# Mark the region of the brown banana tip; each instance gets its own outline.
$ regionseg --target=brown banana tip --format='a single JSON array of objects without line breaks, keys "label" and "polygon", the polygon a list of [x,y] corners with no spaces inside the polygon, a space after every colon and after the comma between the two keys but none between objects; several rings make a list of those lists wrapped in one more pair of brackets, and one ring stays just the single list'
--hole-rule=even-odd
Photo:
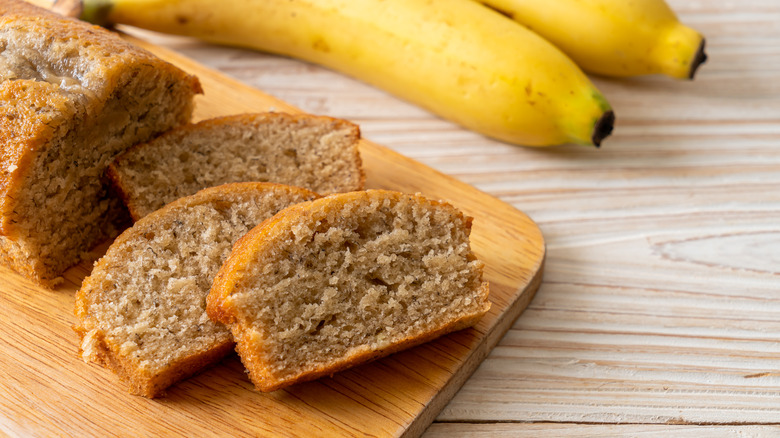
[{"label": "brown banana tip", "polygon": [[596,147],[600,147],[602,140],[611,134],[614,128],[615,116],[613,111],[609,110],[602,114],[595,124],[591,140]]},{"label": "brown banana tip", "polygon": [[702,40],[692,62],[691,67],[689,74],[688,79],[692,80],[694,77],[696,72],[701,64],[703,64],[707,61],[708,57],[705,51],[705,45],[706,41],[703,37]]}]

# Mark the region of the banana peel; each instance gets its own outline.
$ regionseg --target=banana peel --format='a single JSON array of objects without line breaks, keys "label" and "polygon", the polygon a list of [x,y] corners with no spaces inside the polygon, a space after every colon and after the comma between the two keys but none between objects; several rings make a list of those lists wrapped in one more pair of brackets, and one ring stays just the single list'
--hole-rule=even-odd
[{"label": "banana peel", "polygon": [[378,0],[225,0],[218,2],[207,0],[84,0],[81,18],[102,25],[125,24],[166,33],[191,36],[207,41],[293,57],[328,67],[383,89],[449,120],[492,138],[515,144],[537,146],[573,143],[598,146],[612,131],[615,118],[609,103],[574,62],[549,42],[499,13],[471,0],[397,0],[393,2]]},{"label": "banana peel", "polygon": [[660,74],[679,79],[693,79],[699,67],[706,61],[705,38],[698,32],[682,23],[664,0],[478,0],[482,3],[497,10],[549,40],[567,54],[586,72],[613,77],[629,77],[654,74]]}]

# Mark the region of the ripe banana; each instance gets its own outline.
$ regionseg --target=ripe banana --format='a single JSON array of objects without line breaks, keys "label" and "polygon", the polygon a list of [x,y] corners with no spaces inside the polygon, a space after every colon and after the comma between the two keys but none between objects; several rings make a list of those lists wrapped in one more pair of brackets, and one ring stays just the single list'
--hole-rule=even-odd
[{"label": "ripe banana", "polygon": [[612,130],[614,116],[606,100],[585,75],[569,58],[545,40],[491,9],[471,0],[221,0],[85,0],[83,18],[102,24],[121,23],[163,32],[197,37],[212,42],[255,49],[302,59],[328,67],[384,89],[484,135],[512,143],[533,146],[544,146],[564,143],[599,144]]},{"label": "ripe banana", "polygon": [[477,0],[514,19],[553,43],[572,58],[585,71],[609,76],[624,77],[651,74],[663,74],[680,79],[692,79],[697,69],[706,59],[704,51],[705,41],[701,34],[679,22],[675,14],[663,0]]}]

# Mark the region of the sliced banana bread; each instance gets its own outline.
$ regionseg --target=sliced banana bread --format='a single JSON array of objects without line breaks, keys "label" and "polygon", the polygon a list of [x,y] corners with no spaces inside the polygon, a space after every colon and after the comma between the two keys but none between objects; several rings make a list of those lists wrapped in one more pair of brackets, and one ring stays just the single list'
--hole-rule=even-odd
[{"label": "sliced banana bread", "polygon": [[122,233],[97,263],[77,294],[75,313],[79,322],[74,328],[81,337],[81,357],[112,369],[126,383],[132,393],[149,397],[160,396],[168,386],[199,371],[217,361],[233,349],[234,345],[227,327],[209,320],[205,312],[205,300],[217,271],[230,252],[234,242],[253,227],[286,206],[315,198],[316,194],[304,189],[268,183],[234,183],[207,189],[189,197],[180,199],[147,216]]},{"label": "sliced banana bread", "polygon": [[217,275],[206,303],[209,318],[226,324],[231,328],[239,353],[252,381],[259,390],[272,391],[300,381],[311,380],[475,324],[489,310],[488,283],[482,280],[482,266],[470,249],[469,239],[471,220],[449,204],[395,192],[373,190],[334,195],[287,208],[251,231],[237,242],[230,256]]},{"label": "sliced banana bread", "polygon": [[359,190],[363,188],[364,177],[358,150],[359,130],[357,126],[344,120],[306,115],[293,115],[282,113],[262,113],[230,116],[213,119],[175,129],[149,142],[135,146],[122,155],[109,167],[108,176],[125,201],[134,219],[139,219],[169,202],[207,187],[231,182],[252,181],[265,181],[304,187],[321,194]]},{"label": "sliced banana bread", "polygon": [[97,243],[117,233],[115,224],[122,215],[121,200],[109,195],[100,182],[106,168],[116,155],[130,146],[190,120],[193,107],[193,96],[202,91],[196,78],[123,40],[109,31],[72,19],[64,18],[19,0],[0,0],[0,262],[44,286],[53,286],[64,270],[80,261],[81,257]]}]

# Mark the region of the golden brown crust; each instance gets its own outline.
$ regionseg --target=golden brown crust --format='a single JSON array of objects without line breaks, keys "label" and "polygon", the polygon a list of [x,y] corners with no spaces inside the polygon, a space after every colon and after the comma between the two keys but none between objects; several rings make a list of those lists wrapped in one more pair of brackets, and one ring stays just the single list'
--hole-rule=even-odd
[{"label": "golden brown crust", "polygon": [[[0,145],[0,234],[11,237],[11,227],[13,223],[14,192],[18,191],[36,152],[50,139],[56,126],[65,122],[73,116],[73,97],[63,93],[55,84],[22,78],[0,82]],[[135,46],[104,29],[78,20],[63,17],[20,0],[0,0],[0,27],[17,27],[29,33],[39,33],[47,37],[30,43],[49,44],[53,41],[79,39],[85,47],[83,55],[93,57],[95,63],[103,63],[89,72],[83,80],[85,87],[90,89],[92,103],[99,112],[100,102],[105,101],[115,88],[122,83],[123,77],[133,69],[133,65],[152,65],[168,73],[181,76],[181,80],[188,82],[194,93],[199,94],[204,92],[196,76],[185,74],[172,65]],[[107,52],[113,56],[103,56]]]},{"label": "golden brown crust", "polygon": [[[125,183],[121,173],[117,171],[115,166],[115,162],[110,163],[106,169],[103,180],[106,185],[110,188],[111,192],[120,199],[127,210],[132,220],[136,222],[142,218],[143,216],[138,210],[135,204],[127,192],[127,191],[122,189],[128,185]],[[129,150],[133,149],[136,145],[128,149]]]},{"label": "golden brown crust", "polygon": [[[94,342],[91,360],[115,373],[122,381],[126,382],[129,393],[150,398],[154,398],[164,396],[168,387],[177,382],[197,374],[212,365],[217,363],[234,349],[234,342],[228,341],[216,345],[211,348],[181,359],[172,363],[162,372],[153,375],[140,370],[135,362],[128,360],[127,356],[119,353],[119,346],[107,343],[102,333],[94,333]],[[87,333],[80,327],[73,327],[83,340]],[[79,356],[83,355],[83,350],[79,347]]]},{"label": "golden brown crust", "polygon": [[[297,204],[289,207],[281,211],[252,229],[235,243],[230,256],[218,271],[207,299],[207,313],[212,320],[226,324],[230,324],[235,321],[235,310],[227,302],[230,294],[235,288],[236,282],[240,279],[241,267],[248,265],[257,255],[264,244],[286,232],[286,225],[304,215],[316,217],[322,216],[329,210],[337,210],[347,204],[369,196],[397,198],[406,197],[428,203],[435,206],[452,206],[445,202],[426,198],[418,194],[405,194],[393,191],[373,189],[369,190],[326,196],[315,200]],[[472,218],[463,216],[462,212],[452,209],[458,216],[464,219],[466,225],[470,231]]]},{"label": "golden brown crust", "polygon": [[266,119],[286,119],[293,123],[304,122],[309,120],[316,119],[331,122],[335,127],[353,130],[355,138],[359,137],[359,127],[353,123],[346,120],[325,116],[316,116],[308,114],[295,114],[279,112],[266,112],[264,113],[245,113],[212,118],[208,119],[192,124],[182,126],[175,129],[187,131],[203,129],[220,129],[223,124],[227,122],[234,122],[238,124],[249,124]]},{"label": "golden brown crust", "polygon": [[[274,377],[263,363],[251,360],[247,361],[243,358],[253,356],[255,352],[247,351],[241,347],[248,344],[248,338],[237,344],[237,350],[250,374],[257,389],[263,392],[270,392],[299,383],[314,380],[321,377],[330,376],[336,373],[422,344],[433,340],[444,335],[473,326],[491,308],[488,301],[481,313],[471,315],[451,322],[434,330],[417,337],[409,337],[380,350],[366,350],[354,353],[333,364],[320,366],[316,369],[311,371],[305,371],[296,375],[280,380]],[[242,332],[237,333],[233,329],[234,339],[246,338],[246,334]],[[487,298],[488,285],[486,281],[482,286],[483,293]]]},{"label": "golden brown crust", "polygon": [[[192,94],[203,93],[196,77],[187,74],[172,65],[133,45],[107,30],[73,19],[63,17],[20,0],[0,0],[1,48],[9,54],[9,70],[0,75],[0,241],[0,262],[47,288],[53,286],[61,272],[62,265],[75,264],[78,260],[56,260],[56,267],[31,252],[34,248],[17,244],[22,232],[19,225],[27,221],[19,210],[20,199],[26,198],[27,185],[37,159],[47,151],[52,140],[73,128],[74,120],[85,120],[89,114],[99,114],[109,100],[141,71],[154,70],[157,78],[174,77],[178,87],[190,90]],[[21,62],[14,64],[15,55]],[[59,257],[55,254],[46,257]]]},{"label": "golden brown crust", "polygon": [[11,241],[18,237],[13,224],[23,220],[15,210],[27,172],[31,169],[35,155],[52,137],[57,127],[61,122],[59,114],[68,115],[73,113],[72,103],[63,95],[56,92],[54,85],[46,82],[19,80],[0,82],[0,264],[7,266],[16,272],[46,288],[54,288],[60,281],[59,272],[55,272],[39,260],[24,252]]},{"label": "golden brown crust", "polygon": [[337,361],[281,379],[274,376],[253,348],[252,334],[238,322],[238,309],[231,303],[230,295],[241,286],[246,267],[262,257],[265,251],[270,251],[274,242],[289,233],[290,225],[304,216],[309,220],[315,221],[326,216],[328,211],[338,211],[344,206],[363,198],[388,198],[398,200],[405,196],[415,201],[450,209],[457,219],[470,231],[472,218],[466,216],[446,202],[427,199],[417,194],[413,195],[383,190],[364,191],[333,195],[294,205],[283,210],[254,228],[247,234],[236,242],[230,255],[217,274],[207,299],[207,313],[211,319],[229,326],[237,343],[237,350],[257,389],[264,391],[273,391],[300,382],[316,379],[426,342],[448,333],[474,325],[490,309],[488,281],[483,281],[479,287],[478,294],[483,304],[479,311],[449,322],[433,330],[414,337],[408,337],[379,350],[367,349],[355,352]]},{"label": "golden brown crust", "polygon": [[13,211],[20,185],[34,158],[34,153],[52,138],[56,125],[61,124],[60,113],[67,116],[73,113],[72,105],[66,96],[57,92],[55,85],[46,82],[17,80],[0,82],[0,157],[0,235],[12,237],[11,230],[16,217]]}]

